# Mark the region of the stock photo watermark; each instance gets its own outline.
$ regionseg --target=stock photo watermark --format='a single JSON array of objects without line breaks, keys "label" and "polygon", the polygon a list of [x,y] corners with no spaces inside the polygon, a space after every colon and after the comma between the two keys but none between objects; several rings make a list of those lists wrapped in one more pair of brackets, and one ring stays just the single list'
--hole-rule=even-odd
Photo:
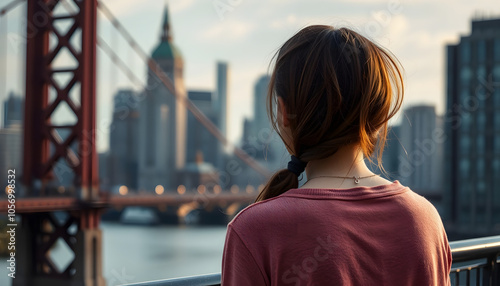
[{"label": "stock photo watermark", "polygon": [[117,269],[112,269],[109,276],[105,278],[107,278],[107,284],[112,286],[115,285],[121,285],[131,283],[135,278],[135,276],[127,273],[127,269],[123,266],[119,272]]},{"label": "stock photo watermark", "polygon": [[16,201],[15,191],[16,181],[16,169],[9,169],[7,176],[7,182],[8,184],[6,188],[7,199],[8,205],[7,204],[8,210],[8,221],[7,225],[8,229],[7,231],[8,243],[7,249],[8,249],[9,258],[7,260],[8,277],[15,278],[16,272],[16,231],[17,223],[15,215],[16,215],[15,205]]},{"label": "stock photo watermark", "polygon": [[368,21],[367,23],[363,25],[363,30],[368,36],[375,37],[379,36],[383,30],[390,26],[395,16],[400,15],[403,11],[403,7],[400,0],[392,0],[388,2],[385,10],[380,10],[372,13],[372,20]]},{"label": "stock photo watermark", "polygon": [[311,255],[304,258],[298,263],[293,264],[290,268],[285,271],[282,276],[282,282],[286,284],[292,284],[296,286],[301,285],[302,281],[308,281],[313,272],[317,270],[320,263],[327,260],[330,256],[334,254],[337,247],[337,245],[332,242],[330,234],[324,239],[320,237],[316,238],[317,245],[314,249]]},{"label": "stock photo watermark", "polygon": [[220,20],[221,21],[225,20],[225,15],[226,13],[234,11],[243,1],[244,0],[212,0],[212,5]]}]

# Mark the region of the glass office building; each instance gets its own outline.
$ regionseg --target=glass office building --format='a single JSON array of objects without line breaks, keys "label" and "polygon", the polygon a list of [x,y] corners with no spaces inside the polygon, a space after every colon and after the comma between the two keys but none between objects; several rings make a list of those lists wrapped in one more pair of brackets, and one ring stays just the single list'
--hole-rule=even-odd
[{"label": "glass office building", "polygon": [[470,35],[462,36],[457,44],[448,45],[446,49],[447,57],[446,70],[447,82],[446,86],[447,100],[447,108],[445,118],[446,130],[445,161],[446,171],[445,182],[448,211],[446,217],[451,229],[459,233],[468,234],[480,234],[497,233],[500,229],[500,19],[477,19],[472,21],[472,30]]}]

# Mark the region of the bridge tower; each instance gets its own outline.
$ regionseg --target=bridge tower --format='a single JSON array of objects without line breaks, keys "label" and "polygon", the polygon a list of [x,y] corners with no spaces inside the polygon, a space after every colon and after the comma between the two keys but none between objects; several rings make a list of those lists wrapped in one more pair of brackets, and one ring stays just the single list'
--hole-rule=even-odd
[{"label": "bridge tower", "polygon": [[[100,286],[105,284],[102,274],[100,216],[100,196],[98,184],[98,168],[95,144],[96,124],[95,114],[96,104],[96,38],[97,0],[28,0],[27,5],[26,96],[24,126],[24,147],[23,170],[21,176],[26,196],[33,198],[33,213],[23,213],[21,223],[17,236],[17,273],[12,285],[71,285]],[[57,196],[61,186],[57,181],[59,162],[63,162],[63,173],[71,173],[72,181],[69,189],[74,195],[63,198]],[[63,246],[75,255],[62,268],[56,264],[50,250],[57,243]],[[77,119],[71,124],[55,124],[54,111],[65,104]],[[60,56],[65,59],[72,56],[76,64],[71,67],[56,67],[55,61]],[[67,26],[67,32],[62,31],[58,26]],[[64,9],[69,12],[61,14]]]}]

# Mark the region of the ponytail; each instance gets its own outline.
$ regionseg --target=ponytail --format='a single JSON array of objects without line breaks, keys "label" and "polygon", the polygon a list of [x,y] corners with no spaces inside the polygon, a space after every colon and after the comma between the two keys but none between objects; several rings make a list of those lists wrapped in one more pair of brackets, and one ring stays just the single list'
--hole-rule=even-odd
[{"label": "ponytail", "polygon": [[290,189],[298,188],[298,176],[294,173],[288,169],[282,169],[273,175],[261,192],[259,194],[256,200],[256,202],[262,201],[270,198],[278,196],[284,193]]},{"label": "ponytail", "polygon": [[268,182],[264,188],[258,196],[256,202],[268,199],[279,195],[285,192],[290,189],[298,188],[298,178],[304,171],[307,163],[302,161],[296,156],[292,155],[291,159],[288,163],[288,168],[281,170],[275,174],[273,176]]}]

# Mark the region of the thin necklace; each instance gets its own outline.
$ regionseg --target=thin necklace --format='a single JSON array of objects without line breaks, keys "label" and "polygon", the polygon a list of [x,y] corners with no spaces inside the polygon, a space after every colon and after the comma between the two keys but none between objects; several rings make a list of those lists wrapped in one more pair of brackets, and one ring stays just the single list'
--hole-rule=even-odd
[{"label": "thin necklace", "polygon": [[360,179],[364,179],[376,176],[379,174],[373,174],[371,175],[362,177],[358,176],[342,176],[324,175],[318,176],[308,179],[304,184],[310,181],[311,180],[318,178],[325,177],[336,178],[349,179],[353,179],[355,184],[358,184]]}]

